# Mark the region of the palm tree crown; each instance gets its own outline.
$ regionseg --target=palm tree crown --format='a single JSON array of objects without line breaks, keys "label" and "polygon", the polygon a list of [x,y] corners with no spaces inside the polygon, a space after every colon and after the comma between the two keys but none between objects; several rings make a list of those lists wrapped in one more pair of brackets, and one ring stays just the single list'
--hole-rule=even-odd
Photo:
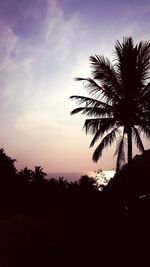
[{"label": "palm tree crown", "polygon": [[101,156],[104,148],[112,144],[116,139],[116,149],[115,154],[117,157],[116,170],[120,169],[125,160],[125,155],[124,148],[126,143],[128,147],[128,163],[132,158],[132,138],[134,138],[138,148],[142,152],[144,151],[144,147],[140,135],[142,131],[148,139],[150,136],[150,84],[148,80],[150,77],[150,42],[141,42],[135,46],[131,37],[127,38],[123,38],[123,43],[116,41],[114,53],[115,57],[113,63],[103,56],[97,55],[89,57],[92,69],[92,78],[76,78],[77,81],[84,81],[84,85],[88,89],[89,97],[73,95],[69,98],[76,100],[79,105],[86,104],[74,109],[71,113],[71,115],[79,112],[90,117],[85,120],[84,127],[86,133],[92,133],[94,136],[90,145],[91,148],[100,138],[100,142],[93,154],[93,160],[97,162]]}]

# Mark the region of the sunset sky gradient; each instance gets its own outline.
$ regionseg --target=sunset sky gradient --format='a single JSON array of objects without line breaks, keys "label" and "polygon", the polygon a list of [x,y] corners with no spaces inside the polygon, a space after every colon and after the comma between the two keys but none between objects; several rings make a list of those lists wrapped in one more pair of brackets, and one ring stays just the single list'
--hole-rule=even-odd
[{"label": "sunset sky gradient", "polygon": [[[89,56],[97,53],[102,54],[112,59],[115,41],[118,39],[122,41],[123,36],[132,36],[135,43],[144,40],[150,40],[150,2],[145,0],[129,0],[125,1],[113,0],[89,0],[85,1],[77,0],[1,0],[0,5],[0,114],[0,147],[3,147],[8,155],[17,159],[17,168],[22,168],[26,166],[32,168],[36,165],[41,165],[46,172],[85,172],[98,169],[111,170],[115,167],[115,158],[113,158],[113,147],[105,152],[104,155],[97,164],[92,162],[92,155],[93,149],[89,149],[89,144],[92,136],[86,136],[82,130],[84,119],[81,115],[70,116],[70,111],[77,105],[69,100],[69,95],[79,94],[84,95],[85,93],[82,84],[78,83],[73,80],[74,77],[87,77],[90,75]],[[146,148],[150,147],[146,142]]]}]

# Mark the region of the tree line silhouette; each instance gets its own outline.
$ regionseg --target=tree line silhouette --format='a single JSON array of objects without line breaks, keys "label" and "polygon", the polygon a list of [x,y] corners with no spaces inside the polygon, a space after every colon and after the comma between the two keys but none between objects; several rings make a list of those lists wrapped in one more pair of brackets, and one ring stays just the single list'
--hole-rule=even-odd
[{"label": "tree line silhouette", "polygon": [[0,205],[2,207],[14,205],[22,207],[28,206],[29,207],[36,206],[38,210],[40,207],[52,205],[60,202],[61,204],[65,201],[75,200],[80,203],[86,199],[86,201],[93,201],[94,197],[105,204],[107,203],[111,204],[115,202],[114,207],[118,206],[123,209],[135,201],[146,196],[148,197],[150,193],[149,166],[150,156],[150,150],[146,150],[142,155],[138,155],[133,158],[131,163],[124,165],[122,169],[115,174],[113,178],[108,181],[101,170],[99,174],[106,183],[99,184],[98,179],[84,175],[77,181],[70,181],[63,178],[65,177],[59,177],[58,179],[52,178],[47,179],[47,175],[41,166],[35,166],[33,171],[26,167],[20,170],[16,170],[15,164],[16,160],[6,155],[4,149],[0,149],[0,196],[1,200]]},{"label": "tree line silhouette", "polygon": [[99,193],[100,186],[97,181],[93,178],[86,175],[82,176],[79,180],[74,182],[65,180],[62,176],[57,179],[53,178],[47,179],[47,174],[43,170],[42,166],[35,166],[33,171],[26,167],[20,170],[16,170],[15,164],[16,160],[6,155],[4,149],[0,149],[0,195],[1,201],[0,206],[4,207],[8,205],[9,208],[13,205],[23,207],[27,206],[31,208],[34,204],[38,209],[45,205],[52,205],[52,199],[54,205],[60,201],[64,201],[67,196],[71,199],[73,195],[77,194],[81,196],[90,193],[95,192]]},{"label": "tree line silhouette", "polygon": [[[133,248],[140,251],[139,255],[143,255],[142,250],[146,251],[146,245],[142,242],[147,242],[149,237],[149,220],[148,213],[150,202],[150,182],[147,175],[147,170],[149,169],[150,151],[145,151],[143,155],[134,157],[131,163],[124,166],[108,183],[108,185],[101,187],[94,179],[87,176],[82,176],[78,181],[72,182],[65,180],[62,176],[58,179],[46,179],[46,174],[41,166],[35,166],[34,170],[31,170],[26,167],[19,171],[15,168],[15,160],[5,154],[4,149],[0,149],[0,237],[1,235],[0,247],[3,246],[1,242],[7,242],[11,244],[11,236],[5,233],[7,229],[12,231],[11,235],[15,235],[13,243],[13,258],[8,248],[3,251],[3,258],[7,258],[8,266],[69,266],[99,266],[100,262],[106,266],[111,266],[111,264],[119,264],[119,257],[127,256],[123,261],[127,264],[135,259]],[[3,241],[2,229],[4,229],[5,237]],[[3,261],[0,257],[1,267]],[[139,198],[146,194],[147,197]],[[136,254],[136,258],[139,262],[139,258]],[[21,229],[21,238],[19,229]]]}]

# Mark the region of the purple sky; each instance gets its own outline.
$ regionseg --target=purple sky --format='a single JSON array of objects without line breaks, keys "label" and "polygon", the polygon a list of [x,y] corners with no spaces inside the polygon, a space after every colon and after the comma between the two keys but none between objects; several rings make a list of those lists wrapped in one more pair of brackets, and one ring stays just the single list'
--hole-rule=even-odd
[{"label": "purple sky", "polygon": [[31,168],[35,165],[42,165],[47,172],[85,172],[98,169],[112,170],[115,166],[115,160],[113,157],[113,147],[105,152],[101,160],[96,164],[92,162],[92,154],[93,150],[88,148],[92,136],[86,136],[82,130],[84,118],[78,115],[72,117],[68,114],[76,105],[68,100],[69,96],[75,94],[85,94],[82,86],[72,81],[74,77],[82,76],[85,77],[90,75],[90,71],[88,59],[90,55],[97,53],[105,55],[112,59],[112,53],[114,44],[117,39],[122,40],[123,36],[133,36],[136,43],[142,40],[150,40],[150,5],[149,1],[120,1],[116,0],[112,1],[101,1],[89,0],[85,1],[73,0],[33,0],[0,0],[0,34],[1,38],[0,45],[0,119],[1,123],[0,138],[1,147],[4,148],[7,154],[18,160],[17,167],[20,168],[27,166]]}]

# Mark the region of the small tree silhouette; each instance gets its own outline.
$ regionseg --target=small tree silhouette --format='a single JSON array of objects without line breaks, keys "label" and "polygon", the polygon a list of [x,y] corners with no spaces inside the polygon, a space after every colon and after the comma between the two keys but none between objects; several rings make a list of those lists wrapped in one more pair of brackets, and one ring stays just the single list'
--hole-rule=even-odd
[{"label": "small tree silhouette", "polygon": [[93,191],[98,189],[99,187],[98,183],[97,182],[93,177],[89,177],[88,175],[84,175],[83,177],[82,175],[78,182],[80,189],[88,192],[89,191]]},{"label": "small tree silhouette", "polygon": [[28,181],[32,181],[34,176],[34,172],[26,167],[25,168],[19,171],[18,173],[19,177],[25,181],[30,182]]},{"label": "small tree silhouette", "polygon": [[43,168],[40,166],[36,166],[34,167],[35,169],[33,173],[33,180],[37,182],[40,182],[44,180],[47,175],[44,171],[43,173]]}]

